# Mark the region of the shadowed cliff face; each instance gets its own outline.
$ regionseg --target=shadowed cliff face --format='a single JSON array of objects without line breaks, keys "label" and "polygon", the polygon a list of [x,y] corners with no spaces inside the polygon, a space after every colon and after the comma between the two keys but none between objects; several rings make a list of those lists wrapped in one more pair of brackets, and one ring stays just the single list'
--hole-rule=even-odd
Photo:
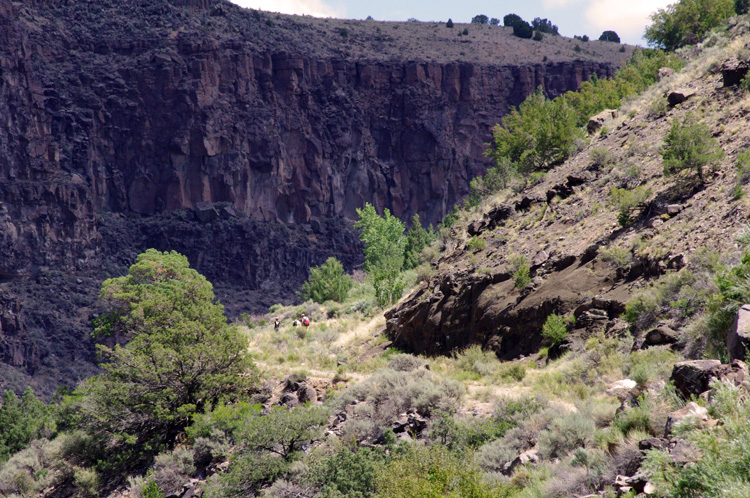
[{"label": "shadowed cliff face", "polygon": [[[87,331],[101,279],[122,274],[138,252],[150,247],[185,252],[193,265],[226,292],[221,298],[231,312],[254,311],[291,296],[307,276],[307,269],[334,254],[350,269],[360,262],[360,247],[350,227],[358,208],[369,202],[406,220],[417,212],[426,223],[437,223],[467,191],[469,180],[489,167],[483,154],[491,126],[541,84],[550,97],[575,88],[593,74],[611,76],[617,62],[585,60],[510,66],[471,63],[372,59],[352,60],[332,51],[306,50],[302,41],[272,46],[257,41],[269,23],[223,1],[77,2],[35,0],[24,4],[0,0],[0,321],[0,360],[38,379],[40,387],[67,381],[91,371],[92,347]],[[58,374],[77,357],[86,366]],[[289,22],[290,30],[304,34],[315,30]]]}]

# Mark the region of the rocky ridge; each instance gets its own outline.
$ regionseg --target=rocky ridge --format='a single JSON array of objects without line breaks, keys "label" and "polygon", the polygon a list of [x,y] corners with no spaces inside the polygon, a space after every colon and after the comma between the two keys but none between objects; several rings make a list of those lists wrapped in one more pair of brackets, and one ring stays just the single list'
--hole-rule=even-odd
[{"label": "rocky ridge", "polygon": [[[463,217],[443,238],[444,255],[432,263],[432,271],[423,284],[387,314],[387,333],[396,346],[415,353],[444,354],[477,343],[507,361],[537,352],[543,343],[541,329],[550,313],[574,315],[577,323],[571,337],[587,337],[587,330],[604,330],[615,336],[628,333],[628,327],[618,317],[636,291],[670,271],[699,265],[706,251],[737,257],[736,234],[742,230],[750,215],[746,197],[735,192],[746,187],[733,172],[738,156],[750,142],[746,129],[746,101],[735,77],[725,78],[721,62],[712,65],[714,53],[699,46],[688,68],[677,74],[665,74],[661,82],[619,112],[607,111],[596,119],[609,131],[591,134],[589,144],[564,165],[551,171],[538,184],[499,194]],[[702,186],[691,176],[665,177],[662,172],[661,144],[673,120],[683,121],[689,113],[700,114],[726,154]],[[651,193],[636,222],[622,228],[610,203],[610,188],[648,187]],[[637,345],[677,343],[677,336],[654,330],[638,331]],[[520,263],[529,266],[532,282],[518,289],[513,275]],[[663,328],[679,329],[684,320],[677,316]],[[469,243],[473,237],[487,241],[481,250]],[[737,66],[728,54],[729,62],[723,66],[725,74]]]}]

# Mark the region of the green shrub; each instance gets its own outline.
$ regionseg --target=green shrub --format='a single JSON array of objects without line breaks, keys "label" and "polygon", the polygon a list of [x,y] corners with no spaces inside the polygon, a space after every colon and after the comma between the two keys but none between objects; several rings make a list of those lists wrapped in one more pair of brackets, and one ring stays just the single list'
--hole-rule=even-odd
[{"label": "green shrub", "polygon": [[747,14],[750,7],[750,0],[734,0],[734,6],[736,14],[741,15]]},{"label": "green shrub", "polygon": [[573,316],[567,317],[553,313],[548,316],[542,328],[542,335],[545,340],[547,340],[551,347],[559,346],[564,341],[568,334],[568,328],[572,318],[574,322]]},{"label": "green shrub", "polygon": [[648,113],[650,117],[655,118],[661,117],[667,114],[668,108],[668,101],[664,98],[658,98],[651,102],[648,108]]},{"label": "green shrub", "polygon": [[[578,90],[564,94],[569,104],[575,111],[577,115],[577,125],[581,127],[586,125],[590,117],[606,109],[618,109],[625,98],[641,92],[656,81],[658,70],[662,67],[670,67],[677,70],[684,66],[684,61],[678,56],[660,51],[636,49],[627,64],[616,72],[614,78],[599,78],[594,74],[589,81],[582,82]],[[666,99],[661,99],[664,105],[664,113],[666,113]]]},{"label": "green shrub", "polygon": [[405,254],[407,239],[404,235],[404,225],[399,219],[391,215],[389,210],[385,209],[383,217],[379,216],[371,204],[367,203],[364,208],[356,210],[359,218],[354,226],[361,229],[360,239],[365,243],[365,261],[363,268],[371,277],[377,301],[379,306],[395,303],[401,296],[405,284],[400,273],[404,266]]},{"label": "green shrub", "polygon": [[592,420],[578,413],[573,413],[562,418],[554,420],[546,430],[541,432],[539,436],[539,446],[540,454],[545,458],[559,458],[578,448],[584,448],[588,446],[592,443],[596,427]]},{"label": "green shrub", "polygon": [[452,453],[440,445],[424,446],[416,444],[410,446],[404,454],[397,457],[379,472],[376,482],[376,498],[448,497],[455,498],[501,498],[510,496],[512,488],[508,485],[491,483],[484,479],[474,463],[469,457]]},{"label": "green shrub", "polygon": [[0,496],[17,497],[28,497],[41,495],[43,491],[55,486],[72,473],[72,467],[61,458],[61,447],[65,437],[63,436],[51,441],[40,439],[31,442],[26,448],[11,456],[11,458],[0,467]]},{"label": "green shrub", "polygon": [[424,249],[435,239],[436,233],[431,228],[427,230],[423,227],[418,214],[414,214],[411,227],[406,234],[406,239],[404,261],[404,269],[409,270],[417,267],[423,260],[422,254]]},{"label": "green shrub", "polygon": [[452,28],[454,27],[454,23],[453,23],[452,19],[449,19],[446,24],[447,29],[448,28]]},{"label": "green shrub", "polygon": [[456,362],[456,366],[464,371],[471,372],[479,376],[490,376],[498,366],[498,360],[494,353],[490,351],[484,351],[480,345],[473,345],[460,352],[455,354]]},{"label": "green shrub", "polygon": [[489,148],[484,154],[488,156],[492,156],[495,162],[495,166],[488,169],[484,176],[480,176],[473,178],[470,182],[470,190],[469,195],[465,198],[464,203],[469,208],[476,207],[481,201],[489,196],[506,188],[511,177],[516,173],[517,165],[506,157],[493,156]]},{"label": "green shrub", "polygon": [[533,29],[530,24],[522,20],[519,20],[513,24],[513,34],[519,38],[528,39],[532,38],[533,34]]},{"label": "green shrub", "polygon": [[338,497],[363,498],[371,496],[376,490],[375,485],[378,472],[389,459],[382,449],[373,449],[358,447],[355,452],[347,448],[341,448],[336,452],[313,467],[310,473],[310,479],[321,491],[321,498],[334,498]]},{"label": "green shrub", "polygon": [[736,167],[735,188],[733,194],[734,199],[738,199],[744,195],[744,187],[750,180],[750,151],[745,151],[747,152],[740,153],[737,158]]},{"label": "green shrub", "polygon": [[25,448],[32,440],[43,437],[49,437],[54,430],[54,424],[50,411],[41,401],[37,399],[32,389],[28,387],[20,400],[13,391],[7,390],[3,396],[3,401],[0,407],[0,464],[5,461],[13,454]]},{"label": "green shrub", "polygon": [[319,266],[310,268],[308,280],[304,283],[299,294],[300,298],[304,300],[311,300],[321,304],[327,301],[343,302],[346,298],[349,291],[352,286],[351,277],[345,273],[342,265],[335,257],[329,257],[325,263]]},{"label": "green shrub", "polygon": [[376,435],[379,429],[384,429],[400,414],[411,408],[416,409],[421,415],[427,415],[437,411],[454,412],[464,393],[463,385],[455,381],[441,378],[427,369],[417,369],[409,372],[384,369],[372,375],[362,382],[349,386],[334,399],[333,404],[336,409],[341,410],[354,401],[368,401],[367,405],[362,404],[361,412],[356,411],[352,421],[364,422],[354,431],[356,436],[363,437]]},{"label": "green shrub", "polygon": [[674,50],[684,46],[698,43],[709,31],[734,14],[735,10],[733,0],[683,0],[670,5],[664,9],[659,9],[651,15],[652,24],[646,28],[644,37],[650,45],[669,50]]},{"label": "green shrub", "polygon": [[735,242],[743,249],[747,249],[750,244],[750,225],[744,227],[736,234],[735,238]]},{"label": "green shrub", "polygon": [[633,220],[633,214],[636,210],[641,209],[651,195],[651,190],[642,185],[630,190],[626,189],[612,188],[610,191],[609,205],[618,211],[618,215],[617,219],[619,224],[623,227],[628,226]]},{"label": "green shrub", "polygon": [[574,110],[563,96],[549,101],[544,95],[541,88],[526,99],[520,106],[502,119],[502,123],[493,128],[493,143],[487,154],[498,164],[505,158],[525,172],[544,170],[561,163],[571,155],[577,141],[583,137],[583,133],[576,125],[577,116]]},{"label": "green shrub", "polygon": [[710,129],[706,123],[696,122],[693,114],[688,114],[682,124],[675,119],[665,139],[664,146],[662,150],[662,156],[664,163],[664,175],[671,175],[686,170],[694,170],[702,184],[704,180],[703,169],[718,162],[724,155],[723,151],[719,145],[712,136]]},{"label": "green shrub", "polygon": [[486,240],[475,235],[471,238],[467,244],[467,248],[475,252],[483,250],[486,246]]},{"label": "green shrub", "polygon": [[516,382],[521,382],[525,378],[526,374],[526,367],[521,363],[515,362],[510,363],[512,364],[502,367],[499,373],[500,377],[507,380],[512,380]]},{"label": "green shrub", "polygon": [[327,424],[329,413],[327,408],[320,406],[303,406],[290,410],[283,407],[273,407],[264,415],[256,415],[246,418],[238,430],[238,438],[241,444],[249,450],[255,452],[265,451],[279,456],[288,461],[293,460],[302,446],[318,439],[322,436],[323,427]]},{"label": "green shrub", "polygon": [[75,485],[79,492],[79,496],[91,498],[98,496],[99,480],[99,476],[95,470],[87,468],[75,467],[73,470],[73,476]]},{"label": "green shrub", "polygon": [[426,363],[423,359],[410,354],[396,354],[390,358],[387,368],[397,371],[408,372],[424,367]]},{"label": "green shrub", "polygon": [[479,418],[470,418],[460,419],[445,412],[439,412],[435,417],[429,436],[452,451],[462,451],[473,450],[491,441],[503,437],[508,430],[515,426],[511,422],[493,417],[487,419]]},{"label": "green shrub", "polygon": [[530,285],[532,280],[530,274],[530,269],[528,259],[522,255],[513,256],[509,261],[514,280],[514,286],[519,289],[524,289]]},{"label": "green shrub", "polygon": [[676,465],[667,452],[653,450],[647,453],[644,468],[659,487],[660,495],[670,498],[693,497],[713,497],[728,498],[738,496],[748,496],[750,492],[750,461],[747,456],[750,445],[750,408],[747,395],[742,388],[730,384],[718,383],[712,392],[713,401],[710,414],[720,420],[716,427],[705,429],[697,428],[689,429],[684,436],[696,450],[700,457],[688,465]]},{"label": "green shrub", "polygon": [[536,41],[542,41],[544,37],[544,36],[541,31],[534,31],[533,40]]},{"label": "green shrub", "polygon": [[159,488],[155,481],[149,481],[147,485],[142,489],[141,494],[142,498],[164,498],[164,495]]},{"label": "green shrub", "polygon": [[673,315],[681,318],[692,316],[706,308],[717,290],[711,281],[707,271],[697,274],[688,269],[684,269],[679,272],[666,274],[656,282],[640,291],[627,303],[624,318],[639,330],[644,330],[656,323],[661,317]]},{"label": "green shrub", "polygon": [[589,152],[589,156],[591,160],[592,164],[596,169],[600,169],[609,166],[615,162],[615,158],[613,153],[605,147],[596,147]]},{"label": "green shrub", "polygon": [[602,260],[610,263],[617,268],[627,269],[633,264],[633,258],[632,251],[623,247],[615,246],[607,246],[599,249],[599,254]]}]

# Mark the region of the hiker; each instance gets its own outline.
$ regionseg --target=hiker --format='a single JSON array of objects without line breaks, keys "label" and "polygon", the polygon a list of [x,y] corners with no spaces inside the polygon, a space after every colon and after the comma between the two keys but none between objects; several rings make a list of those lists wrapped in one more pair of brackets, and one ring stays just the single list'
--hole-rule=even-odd
[{"label": "hiker", "polygon": [[276,318],[275,316],[274,327],[275,332],[278,332],[280,328],[280,320],[277,316]]},{"label": "hiker", "polygon": [[302,314],[302,316],[301,321],[306,330],[309,329],[310,321],[308,317],[304,314]]}]

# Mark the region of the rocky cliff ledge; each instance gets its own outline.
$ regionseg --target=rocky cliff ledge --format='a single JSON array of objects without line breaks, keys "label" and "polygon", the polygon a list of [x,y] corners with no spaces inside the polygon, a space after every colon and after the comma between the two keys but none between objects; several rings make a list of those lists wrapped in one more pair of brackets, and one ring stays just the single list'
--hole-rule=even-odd
[{"label": "rocky cliff ledge", "polygon": [[[568,39],[548,40],[533,47],[528,64],[495,64],[475,60],[407,59],[393,35],[380,32],[399,23],[370,24],[297,18],[244,10],[222,0],[180,1],[154,0],[137,2],[36,0],[32,2],[0,1],[0,285],[9,295],[0,309],[2,323],[14,312],[14,336],[26,338],[23,345],[0,349],[0,359],[47,387],[87,373],[93,356],[87,325],[101,278],[122,273],[136,253],[148,247],[180,250],[226,294],[221,297],[233,312],[250,311],[290,296],[307,275],[307,268],[335,253],[350,269],[359,262],[359,246],[347,222],[366,201],[406,219],[417,212],[426,222],[437,223],[467,191],[469,180],[489,166],[483,154],[491,126],[541,84],[551,97],[575,88],[593,74],[606,78],[628,54],[600,45],[576,59],[553,56],[543,63],[539,46],[551,54],[573,53]],[[58,376],[62,366],[79,360],[89,366]],[[521,43],[496,27],[500,42]],[[400,23],[402,35],[414,23]],[[473,49],[468,38],[460,48]]]}]

